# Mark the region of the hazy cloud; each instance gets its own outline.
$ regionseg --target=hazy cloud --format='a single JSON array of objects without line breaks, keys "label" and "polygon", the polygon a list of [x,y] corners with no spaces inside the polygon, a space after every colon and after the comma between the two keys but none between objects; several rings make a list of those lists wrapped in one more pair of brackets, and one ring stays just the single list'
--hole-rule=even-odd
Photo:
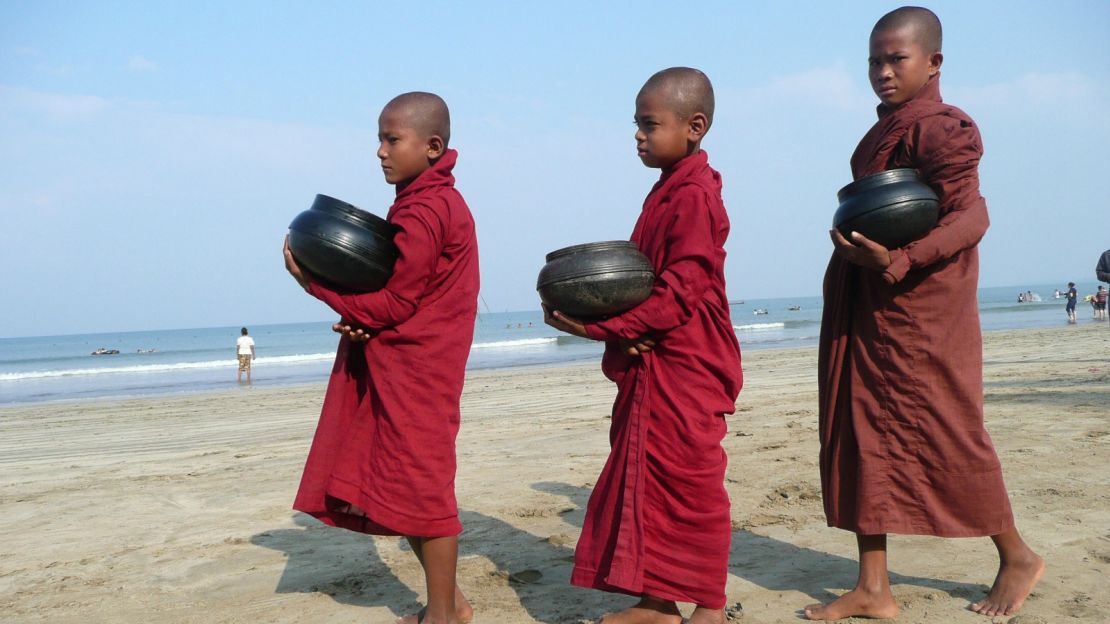
[{"label": "hazy cloud", "polygon": [[130,58],[127,64],[128,69],[133,72],[149,72],[154,70],[157,68],[157,64],[141,55],[135,55]]},{"label": "hazy cloud", "polygon": [[73,95],[43,92],[25,88],[0,85],[0,110],[7,110],[44,116],[56,120],[79,120],[88,118],[107,110],[112,105],[109,101],[99,96],[82,94]]}]

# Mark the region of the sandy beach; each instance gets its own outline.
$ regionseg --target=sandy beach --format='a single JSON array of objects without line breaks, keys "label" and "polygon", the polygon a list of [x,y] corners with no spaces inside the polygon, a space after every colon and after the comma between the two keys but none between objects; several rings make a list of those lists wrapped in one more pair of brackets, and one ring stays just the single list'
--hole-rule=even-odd
[{"label": "sandy beach", "polygon": [[[285,389],[232,388],[228,391],[168,397],[45,404],[0,408],[0,619],[6,622],[387,622],[418,607],[424,590],[417,563],[396,538],[373,538],[328,528],[289,509],[324,395],[322,383]],[[589,490],[607,454],[608,413],[615,388],[590,363],[557,367],[474,372],[464,393],[457,490],[464,525],[458,578],[477,609],[475,623],[578,623],[627,604],[629,599],[568,586],[572,556]],[[985,340],[986,420],[1003,464],[1020,530],[1048,562],[1045,577],[1018,617],[993,620],[1023,624],[1110,621],[1110,375],[1110,329],[1086,323],[1077,327],[992,333]],[[853,535],[824,526],[817,465],[815,348],[745,353],[746,384],[725,441],[734,528],[727,596],[744,607],[739,622],[797,622],[803,605],[829,599],[854,585],[856,568]],[[997,565],[988,539],[954,540],[893,536],[890,543],[892,579],[905,624],[992,621],[963,609],[987,590]]]}]

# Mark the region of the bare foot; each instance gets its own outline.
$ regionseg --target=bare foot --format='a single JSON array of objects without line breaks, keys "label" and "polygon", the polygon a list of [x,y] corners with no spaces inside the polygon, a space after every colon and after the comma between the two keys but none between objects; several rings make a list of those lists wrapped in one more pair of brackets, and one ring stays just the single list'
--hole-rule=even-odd
[{"label": "bare foot", "polygon": [[[474,611],[472,606],[467,599],[461,590],[456,586],[454,602],[456,610],[455,615],[458,624],[469,624],[473,618]],[[417,614],[410,614],[397,619],[396,624],[425,624],[426,608],[422,608]]]},{"label": "bare foot", "polygon": [[681,624],[682,620],[681,614],[673,601],[667,601],[645,595],[638,604],[614,614],[607,614],[600,619],[598,624]]},{"label": "bare foot", "polygon": [[1045,568],[1043,558],[1029,550],[1026,556],[1002,563],[993,585],[986,598],[969,606],[970,610],[985,616],[1012,615],[1018,611],[1043,574]]},{"label": "bare foot", "polygon": [[895,618],[899,612],[898,606],[889,588],[879,591],[866,591],[861,588],[857,587],[827,605],[817,604],[807,605],[804,610],[805,615],[809,620],[818,621],[833,621],[851,617],[882,618]]},{"label": "bare foot", "polygon": [[688,620],[689,624],[726,624],[727,621],[724,609],[709,609],[698,606]]}]

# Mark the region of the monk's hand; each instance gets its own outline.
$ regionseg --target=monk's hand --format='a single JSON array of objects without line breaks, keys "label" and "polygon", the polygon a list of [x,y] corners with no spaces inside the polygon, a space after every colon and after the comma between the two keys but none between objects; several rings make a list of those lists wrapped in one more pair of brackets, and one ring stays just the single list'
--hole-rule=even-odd
[{"label": "monk's hand", "polygon": [[342,322],[333,324],[332,330],[338,333],[346,336],[355,343],[362,343],[367,342],[370,338],[370,334],[359,328],[355,328],[341,321]]},{"label": "monk's hand", "polygon": [[844,237],[837,228],[832,228],[829,233],[834,245],[835,252],[848,261],[859,266],[878,271],[884,271],[890,266],[891,262],[889,250],[881,244],[871,240],[857,232],[851,232],[851,240]]},{"label": "monk's hand", "polygon": [[646,336],[641,336],[640,338],[634,339],[620,339],[620,348],[630,356],[639,357],[644,353],[650,352],[656,344],[655,340]]},{"label": "monk's hand", "polygon": [[285,238],[283,251],[286,269],[290,274],[304,290],[308,290],[311,282],[297,263],[293,256],[289,247],[289,238],[287,234]]},{"label": "monk's hand", "polygon": [[572,317],[566,315],[559,311],[550,309],[547,305],[543,305],[545,323],[554,328],[569,334],[585,338],[589,338],[583,322]]}]

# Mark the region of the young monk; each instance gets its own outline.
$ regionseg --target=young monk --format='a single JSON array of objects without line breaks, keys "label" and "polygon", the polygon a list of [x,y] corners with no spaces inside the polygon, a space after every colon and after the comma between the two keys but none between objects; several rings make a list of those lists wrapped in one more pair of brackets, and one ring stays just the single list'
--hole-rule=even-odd
[{"label": "young monk", "polygon": [[285,262],[290,273],[307,292],[328,305],[343,318],[335,327],[342,335],[318,426],[293,507],[328,524],[370,534],[405,536],[425,571],[428,599],[426,609],[397,621],[406,624],[466,623],[472,618],[472,608],[456,584],[457,536],[461,531],[454,491],[456,467],[455,442],[460,422],[459,404],[477,309],[479,278],[475,225],[467,205],[453,184],[457,151],[448,148],[450,125],[447,105],[435,94],[417,92],[400,95],[387,104],[379,117],[378,154],[386,181],[396,186],[396,197],[387,218],[397,229],[395,240],[400,256],[384,289],[366,294],[341,294],[325,287],[299,267],[285,244]]},{"label": "young monk", "polygon": [[861,566],[856,588],[827,605],[810,605],[805,611],[810,620],[836,620],[852,616],[891,618],[899,611],[888,582],[885,534],[894,533],[959,537],[990,536],[997,547],[1002,564],[989,594],[969,608],[986,616],[1009,615],[1018,610],[1043,572],[1044,561],[1023,542],[1015,526],[998,459],[983,423],[981,334],[977,307],[978,243],[988,227],[987,207],[979,192],[978,165],[983,149],[977,126],[964,112],[940,101],[941,24],[927,8],[903,7],[881,17],[870,35],[869,81],[880,100],[878,121],[861,141],[850,161],[855,179],[899,166],[915,168],[940,197],[940,219],[930,233],[901,249],[888,249],[854,232],[849,240],[831,229],[835,250],[825,277],[825,300],[819,352],[820,461],[825,511],[829,525],[856,532]]},{"label": "young monk", "polygon": [[652,75],[636,97],[636,140],[639,157],[646,166],[663,170],[647,198],[631,239],[653,264],[657,279],[649,298],[633,309],[601,321],[585,322],[554,310],[545,310],[548,324],[568,333],[606,342],[602,371],[619,386],[610,431],[611,453],[590,497],[571,579],[574,585],[640,596],[638,604],[601,620],[605,624],[680,623],[676,601],[698,605],[690,621],[697,624],[724,623],[725,589],[731,532],[729,499],[723,484],[727,458],[720,442],[727,431],[724,415],[732,413],[742,384],[740,348],[731,323],[724,282],[724,245],[731,226],[721,198],[721,179],[700,147],[713,119],[714,97],[711,83],[700,70],[671,68]]}]

